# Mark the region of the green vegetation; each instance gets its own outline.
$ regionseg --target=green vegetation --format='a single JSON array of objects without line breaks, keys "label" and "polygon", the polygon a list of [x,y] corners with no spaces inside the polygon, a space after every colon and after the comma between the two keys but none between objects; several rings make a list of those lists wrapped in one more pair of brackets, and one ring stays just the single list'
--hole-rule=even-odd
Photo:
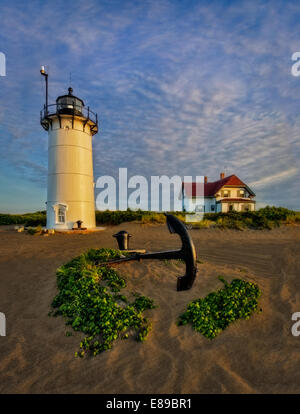
[{"label": "green vegetation", "polygon": [[[205,228],[216,227],[222,229],[235,229],[242,230],[247,228],[256,229],[271,229],[282,224],[296,224],[300,223],[300,212],[296,212],[282,207],[270,207],[268,206],[253,212],[236,212],[234,211],[226,213],[205,213],[204,218],[201,222],[192,223],[192,228]],[[166,219],[163,213],[159,213],[139,210],[135,211],[129,209],[126,211],[96,211],[96,218],[97,224],[119,224],[123,222],[137,221],[144,224],[151,223],[165,223]],[[191,213],[183,212],[172,212],[175,216],[184,221],[185,215]]]},{"label": "green vegetation", "polygon": [[151,309],[155,308],[154,302],[153,300],[146,297],[145,296],[137,295],[137,299],[132,304],[137,311],[142,312],[147,309]]},{"label": "green vegetation", "polygon": [[[201,222],[196,222],[192,224],[192,228],[197,228],[201,229],[214,227],[222,229],[236,229],[241,230],[249,228],[252,229],[271,229],[282,224],[300,224],[300,213],[280,207],[270,207],[268,206],[253,212],[236,212],[234,211],[226,213],[205,213],[204,218]],[[96,211],[96,219],[97,225],[117,225],[122,223],[135,221],[143,224],[162,223],[166,223],[166,216],[162,213],[138,210],[134,211],[129,209],[126,211]],[[46,225],[46,211],[38,211],[40,212],[18,215],[0,214],[0,225],[11,224],[22,224],[27,227],[42,226]],[[185,220],[185,215],[191,213],[181,212],[171,212],[176,216],[183,221]]]},{"label": "green vegetation", "polygon": [[258,310],[258,302],[261,292],[257,285],[239,279],[235,279],[229,284],[223,277],[218,278],[225,284],[224,288],[208,294],[205,298],[195,300],[188,305],[187,311],[179,317],[178,325],[192,324],[193,329],[201,333],[206,337],[210,339],[214,338],[231,323],[240,318],[249,319],[252,313]]},{"label": "green vegetation", "polygon": [[27,233],[31,235],[34,235],[40,232],[35,228],[30,227],[27,229]]},{"label": "green vegetation", "polygon": [[37,211],[39,212],[22,214],[19,215],[3,214],[0,213],[0,225],[19,224],[21,224],[27,227],[28,226],[45,226],[46,224],[46,211]]},{"label": "green vegetation", "polygon": [[113,249],[92,249],[61,266],[57,271],[57,284],[59,292],[52,302],[53,316],[61,315],[68,319],[66,324],[71,326],[74,330],[83,332],[86,336],[80,344],[80,350],[74,354],[82,358],[86,353],[95,356],[101,352],[111,348],[114,341],[118,339],[128,339],[128,333],[135,332],[137,341],[144,341],[151,329],[151,324],[142,314],[144,310],[155,308],[153,300],[135,293],[135,300],[131,303],[126,296],[119,293],[126,285],[126,281],[118,275],[115,269],[105,265],[106,261],[116,258],[120,258],[123,253]]},{"label": "green vegetation", "polygon": [[193,222],[192,224],[192,228],[203,229],[205,229],[213,227],[217,227],[215,221],[209,220],[205,218],[199,222]]},{"label": "green vegetation", "polygon": [[[205,213],[203,222],[209,223],[208,227],[215,227],[223,229],[229,228],[230,229],[235,229],[242,230],[247,228],[254,229],[271,229],[279,226],[282,224],[300,224],[300,213],[280,207],[273,207],[267,206],[256,211],[246,212],[236,212],[234,211],[226,213]],[[198,226],[196,223],[193,228]]]},{"label": "green vegetation", "polygon": [[[166,218],[163,213],[147,211],[138,210],[134,211],[129,209],[125,211],[108,211],[110,210],[102,211],[96,211],[96,220],[97,224],[117,225],[124,222],[128,222],[137,221],[143,224],[160,223],[166,223]],[[173,212],[171,213],[179,218],[183,221],[186,213],[182,212]]]}]

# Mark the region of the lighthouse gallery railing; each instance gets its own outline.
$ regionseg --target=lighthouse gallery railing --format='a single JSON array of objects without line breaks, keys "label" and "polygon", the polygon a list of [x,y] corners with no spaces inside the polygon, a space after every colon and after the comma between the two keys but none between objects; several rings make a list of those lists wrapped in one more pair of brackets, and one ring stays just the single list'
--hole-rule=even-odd
[{"label": "lighthouse gallery railing", "polygon": [[55,115],[65,114],[75,116],[80,116],[86,119],[91,121],[98,126],[98,119],[97,114],[92,111],[89,107],[85,107],[81,105],[71,104],[55,103],[57,104],[44,105],[44,108],[40,112],[40,118],[41,124],[43,120]]}]

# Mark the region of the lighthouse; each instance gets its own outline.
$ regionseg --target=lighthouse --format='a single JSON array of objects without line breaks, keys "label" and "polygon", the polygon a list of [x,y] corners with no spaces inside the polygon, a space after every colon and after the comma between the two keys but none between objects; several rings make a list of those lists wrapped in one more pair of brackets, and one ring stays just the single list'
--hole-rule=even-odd
[{"label": "lighthouse", "polygon": [[57,98],[56,103],[48,105],[48,76],[43,66],[41,72],[46,81],[46,103],[41,113],[41,125],[48,133],[48,173],[47,196],[47,229],[65,230],[79,227],[88,228],[95,228],[95,213],[94,190],[92,144],[92,138],[98,131],[98,122],[97,115],[84,105],[83,99],[74,96],[72,87],[68,88],[68,93]]}]

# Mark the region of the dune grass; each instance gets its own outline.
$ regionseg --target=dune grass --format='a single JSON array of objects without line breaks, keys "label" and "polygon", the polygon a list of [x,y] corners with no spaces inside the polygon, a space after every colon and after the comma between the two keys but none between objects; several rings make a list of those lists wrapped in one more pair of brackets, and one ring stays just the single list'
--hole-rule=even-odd
[{"label": "dune grass", "polygon": [[[192,223],[192,227],[202,229],[208,228],[231,229],[243,230],[244,229],[271,229],[284,224],[300,224],[300,212],[293,211],[282,207],[273,207],[267,206],[256,211],[246,212],[210,213],[205,213],[202,221]],[[122,223],[130,222],[134,221],[143,224],[162,224],[166,222],[166,216],[161,212],[155,212],[138,210],[134,211],[129,209],[125,211],[96,211],[96,221],[97,225],[118,225]],[[0,214],[0,225],[9,224],[22,224],[26,226],[46,226],[46,211],[37,211],[39,212],[19,215]],[[185,216],[191,213],[183,212],[170,212],[181,220],[185,222]]]},{"label": "dune grass", "polygon": [[16,214],[6,214],[0,213],[0,225],[21,224],[29,227],[30,226],[34,227],[35,226],[45,226],[46,224],[46,211],[39,211],[34,213]]},{"label": "dune grass", "polygon": [[249,228],[252,229],[272,229],[284,224],[300,224],[300,213],[281,207],[273,207],[267,206],[256,211],[242,212],[236,212],[234,211],[226,213],[208,213],[204,215],[204,222],[209,223],[208,227],[215,227],[223,229],[234,229],[241,230]]},{"label": "dune grass", "polygon": [[[166,218],[163,212],[157,212],[138,210],[133,211],[133,210],[128,209],[125,211],[108,211],[110,210],[102,211],[96,211],[96,220],[97,224],[101,224],[116,225],[120,224],[124,222],[129,222],[136,221],[143,224],[161,224],[166,222]],[[184,212],[170,212],[175,216],[184,221],[186,213]]]}]

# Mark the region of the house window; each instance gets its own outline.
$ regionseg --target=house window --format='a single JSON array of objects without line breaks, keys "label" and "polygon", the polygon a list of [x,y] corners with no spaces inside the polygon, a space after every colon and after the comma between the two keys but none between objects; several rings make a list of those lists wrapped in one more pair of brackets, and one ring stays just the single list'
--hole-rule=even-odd
[{"label": "house window", "polygon": [[229,204],[228,211],[233,211],[234,209],[234,205],[233,204]]},{"label": "house window", "polygon": [[202,204],[198,204],[200,205],[196,205],[195,210],[195,212],[204,212],[205,210],[205,206]]},{"label": "house window", "polygon": [[215,211],[215,206],[213,205],[211,205],[211,210],[212,212]]},{"label": "house window", "polygon": [[230,197],[230,191],[228,190],[224,190],[223,193],[223,197]]},{"label": "house window", "polygon": [[240,191],[239,189],[239,196],[241,197],[245,197],[245,190],[241,189]]}]

